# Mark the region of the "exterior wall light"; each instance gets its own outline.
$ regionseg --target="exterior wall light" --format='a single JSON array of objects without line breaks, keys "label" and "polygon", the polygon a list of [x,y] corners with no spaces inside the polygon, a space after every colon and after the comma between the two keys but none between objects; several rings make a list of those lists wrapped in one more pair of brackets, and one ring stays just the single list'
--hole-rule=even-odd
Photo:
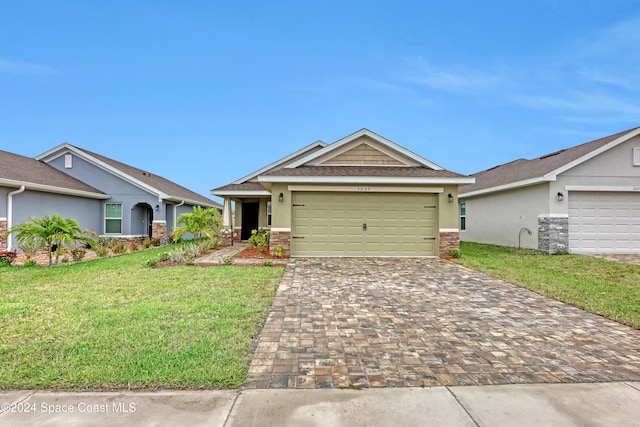
[{"label": "exterior wall light", "polygon": [[558,201],[562,201],[564,200],[564,196],[562,192],[558,192],[557,195],[557,197]]},{"label": "exterior wall light", "polygon": [[453,195],[450,192],[448,195],[448,199],[449,203],[453,203],[454,199]]},{"label": "exterior wall light", "polygon": [[279,195],[278,200],[281,204],[284,200],[284,196],[282,192]]}]

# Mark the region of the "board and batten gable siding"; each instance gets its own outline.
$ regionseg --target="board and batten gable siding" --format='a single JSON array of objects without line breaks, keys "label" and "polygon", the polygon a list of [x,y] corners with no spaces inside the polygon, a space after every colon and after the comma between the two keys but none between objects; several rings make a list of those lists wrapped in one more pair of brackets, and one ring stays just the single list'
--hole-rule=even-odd
[{"label": "board and batten gable siding", "polygon": [[324,164],[337,165],[369,165],[392,166],[402,166],[403,163],[375,149],[367,144],[361,144],[349,150],[322,163]]}]

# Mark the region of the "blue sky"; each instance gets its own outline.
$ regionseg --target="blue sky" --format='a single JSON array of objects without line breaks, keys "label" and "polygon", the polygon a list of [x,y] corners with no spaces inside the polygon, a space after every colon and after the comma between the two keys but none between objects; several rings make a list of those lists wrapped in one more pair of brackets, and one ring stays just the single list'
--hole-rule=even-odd
[{"label": "blue sky", "polygon": [[229,183],[318,139],[330,143],[365,127],[448,169],[468,175],[520,157],[531,158],[640,125],[640,3],[634,0],[430,1],[257,1],[235,2],[205,1],[38,1],[3,2],[0,17],[0,149],[33,157],[65,141],[164,176],[207,196],[210,189]]}]

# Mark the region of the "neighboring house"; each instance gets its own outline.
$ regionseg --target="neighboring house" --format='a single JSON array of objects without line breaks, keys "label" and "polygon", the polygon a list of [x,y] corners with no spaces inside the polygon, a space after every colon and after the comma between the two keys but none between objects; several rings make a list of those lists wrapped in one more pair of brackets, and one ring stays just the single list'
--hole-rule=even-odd
[{"label": "neighboring house", "polygon": [[286,255],[297,256],[438,256],[459,245],[457,218],[457,201],[458,186],[473,183],[473,178],[451,172],[366,129],[364,129],[328,145],[320,140],[228,185],[211,190],[211,194],[224,198],[223,220],[226,227],[232,227],[231,201],[235,202],[235,234],[243,240],[250,236],[253,229],[263,228],[271,230],[271,248],[281,245]]},{"label": "neighboring house", "polygon": [[574,253],[640,253],[640,128],[635,128],[531,160],[521,159],[474,174],[477,183],[460,189],[461,240],[538,249],[551,253],[566,251]]},{"label": "neighboring house", "polygon": [[146,236],[166,241],[169,234],[176,225],[176,219],[182,213],[190,211],[196,205],[221,209],[222,205],[161,177],[92,152],[64,143],[38,156],[34,159],[0,150],[0,236],[0,249],[7,247],[14,249],[13,236],[4,239],[4,231],[14,225],[27,221],[30,216],[40,217],[58,212],[61,216],[76,219],[82,228],[94,230],[101,235],[107,235],[119,240],[140,240]]}]

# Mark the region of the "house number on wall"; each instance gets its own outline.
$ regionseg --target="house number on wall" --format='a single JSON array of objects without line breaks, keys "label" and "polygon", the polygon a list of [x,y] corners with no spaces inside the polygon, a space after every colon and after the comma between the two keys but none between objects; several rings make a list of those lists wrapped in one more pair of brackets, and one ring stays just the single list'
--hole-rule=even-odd
[{"label": "house number on wall", "polygon": [[368,192],[372,190],[371,187],[364,187],[360,186],[362,187],[357,187],[357,191],[360,192]]}]

